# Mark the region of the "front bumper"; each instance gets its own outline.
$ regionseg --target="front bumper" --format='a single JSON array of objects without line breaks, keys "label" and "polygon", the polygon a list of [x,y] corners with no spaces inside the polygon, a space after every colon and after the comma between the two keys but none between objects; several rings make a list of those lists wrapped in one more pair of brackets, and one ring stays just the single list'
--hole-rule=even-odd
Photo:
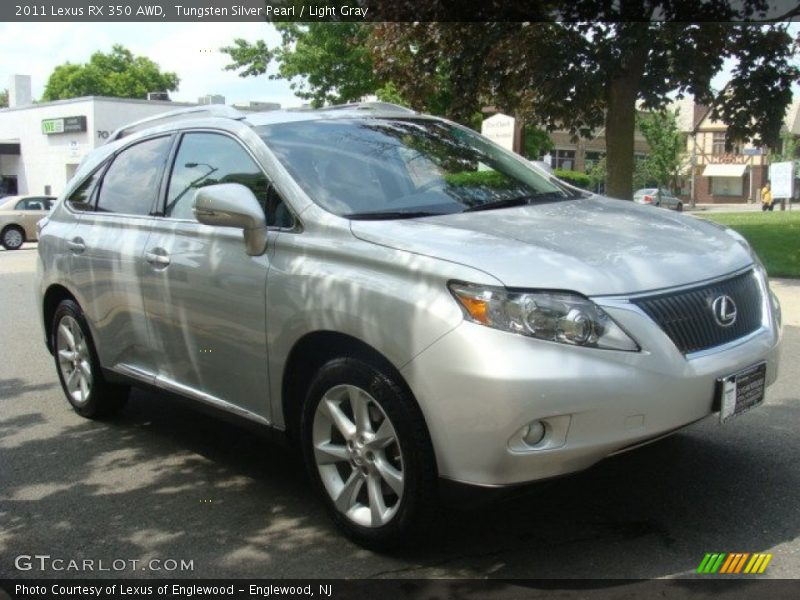
[{"label": "front bumper", "polygon": [[[693,355],[682,355],[662,330],[633,303],[595,300],[641,344],[641,353],[584,348],[542,341],[464,322],[408,363],[401,371],[420,404],[432,438],[441,477],[472,485],[505,486],[549,478],[584,469],[613,453],[680,428],[713,414],[717,379],[766,360],[768,386],[776,380],[781,330],[769,306],[765,306],[765,322],[759,330],[733,343]],[[545,422],[546,438],[533,448],[518,443],[519,432],[526,424],[539,420]]]}]

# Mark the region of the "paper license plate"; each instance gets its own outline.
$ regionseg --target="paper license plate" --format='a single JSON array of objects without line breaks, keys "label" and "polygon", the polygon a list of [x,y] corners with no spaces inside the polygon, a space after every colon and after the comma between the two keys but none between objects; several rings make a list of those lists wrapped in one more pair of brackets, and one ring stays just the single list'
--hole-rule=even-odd
[{"label": "paper license plate", "polygon": [[761,404],[764,398],[766,383],[766,363],[761,363],[731,375],[720,379],[720,421],[725,421],[730,418]]}]

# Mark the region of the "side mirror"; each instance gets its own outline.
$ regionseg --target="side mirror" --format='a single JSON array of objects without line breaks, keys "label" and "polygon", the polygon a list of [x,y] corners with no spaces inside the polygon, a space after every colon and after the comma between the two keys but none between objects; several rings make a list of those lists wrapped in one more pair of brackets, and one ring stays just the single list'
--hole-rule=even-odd
[{"label": "side mirror", "polygon": [[267,228],[263,209],[250,189],[243,185],[235,183],[226,183],[208,186],[199,189],[195,197],[193,208],[195,216],[199,222],[208,225],[238,228],[242,229],[247,253],[252,256],[262,255],[266,249],[267,241]]}]

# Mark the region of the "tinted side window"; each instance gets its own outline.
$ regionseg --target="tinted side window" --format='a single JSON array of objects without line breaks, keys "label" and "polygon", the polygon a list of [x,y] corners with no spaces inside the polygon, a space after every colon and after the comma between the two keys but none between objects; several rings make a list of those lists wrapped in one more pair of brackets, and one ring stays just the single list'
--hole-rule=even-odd
[{"label": "tinted side window", "polygon": [[262,171],[240,144],[231,138],[223,135],[210,133],[189,133],[184,135],[175,159],[171,175],[164,214],[168,217],[186,219],[194,219],[192,208],[195,195],[200,187],[222,183],[239,183],[250,188],[263,207],[266,205],[269,183]]},{"label": "tinted side window", "polygon": [[93,192],[105,166],[101,166],[89,177],[71,194],[67,200],[68,205],[75,211],[90,211],[94,210]]},{"label": "tinted side window", "polygon": [[114,160],[103,178],[97,202],[97,211],[139,215],[149,215],[158,191],[162,169],[170,143],[170,137],[162,137],[141,142],[123,150]]}]

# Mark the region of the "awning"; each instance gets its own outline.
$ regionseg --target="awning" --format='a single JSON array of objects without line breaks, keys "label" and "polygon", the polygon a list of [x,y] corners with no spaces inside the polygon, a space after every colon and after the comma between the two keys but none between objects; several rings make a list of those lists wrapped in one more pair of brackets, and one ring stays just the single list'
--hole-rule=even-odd
[{"label": "awning", "polygon": [[703,173],[703,177],[742,177],[745,173],[747,168],[747,164],[708,164]]}]

